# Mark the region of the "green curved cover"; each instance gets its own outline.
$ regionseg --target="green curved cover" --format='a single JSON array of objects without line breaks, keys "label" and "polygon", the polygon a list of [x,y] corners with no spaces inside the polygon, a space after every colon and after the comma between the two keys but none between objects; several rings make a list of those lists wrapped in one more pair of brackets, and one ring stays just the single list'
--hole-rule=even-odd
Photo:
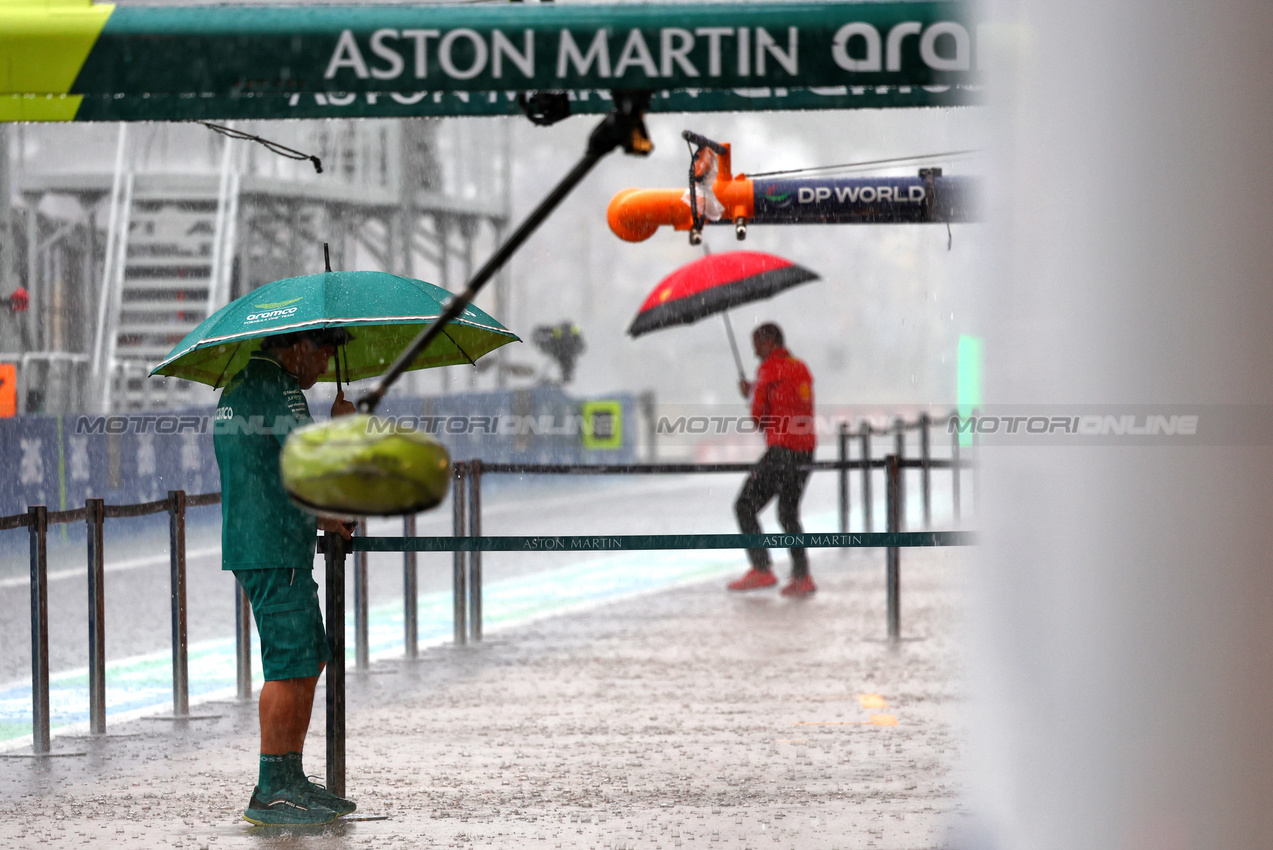
[{"label": "green curved cover", "polygon": [[284,446],[279,465],[285,490],[296,503],[317,512],[344,515],[387,515],[411,513],[435,507],[445,498],[450,482],[450,458],[446,448],[432,437],[417,431],[397,431],[391,422],[362,413],[308,426],[292,432]]},{"label": "green curved cover", "polygon": [[[430,283],[381,272],[354,271],[322,273],[284,279],[267,284],[221,308],[187,335],[150,374],[171,376],[219,387],[242,368],[265,336],[305,330],[336,327],[348,329],[355,339],[342,348],[340,378],[346,382],[381,375],[424,327],[439,316],[452,293]],[[519,338],[482,310],[470,305],[408,368],[412,370],[473,363],[480,357]],[[337,376],[334,366],[320,380],[334,382]]]}]

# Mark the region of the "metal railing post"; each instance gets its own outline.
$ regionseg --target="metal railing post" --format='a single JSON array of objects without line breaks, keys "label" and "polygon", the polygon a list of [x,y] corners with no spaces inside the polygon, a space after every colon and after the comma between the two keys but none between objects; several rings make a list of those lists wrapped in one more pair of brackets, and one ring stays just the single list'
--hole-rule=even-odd
[{"label": "metal railing post", "polygon": [[954,519],[958,521],[961,517],[961,481],[962,475],[960,455],[960,439],[958,430],[954,429],[951,434],[952,507]]},{"label": "metal railing post", "polygon": [[[368,569],[367,565],[368,553],[364,551],[355,551],[354,556],[354,594],[355,616],[355,670],[362,671],[369,669],[369,628]],[[357,535],[364,538],[367,533],[365,520],[359,520],[357,527]]]},{"label": "metal railing post", "polygon": [[252,662],[251,651],[252,617],[249,599],[244,589],[236,579],[235,586],[236,663],[237,698],[244,701],[249,700],[252,694]]},{"label": "metal railing post", "polygon": [[[456,644],[465,644],[467,640],[466,615],[467,597],[466,589],[465,552],[456,550],[453,559],[453,639]],[[466,485],[467,468],[465,462],[455,462],[453,466],[453,536],[458,537],[464,536],[466,531],[466,504],[467,500]]]},{"label": "metal railing post", "polygon": [[[482,642],[482,572],[481,551],[476,549],[469,553],[468,561],[469,635],[472,642]],[[469,534],[473,537],[481,537],[481,487],[482,463],[478,458],[468,462],[470,483],[469,492]]]},{"label": "metal railing post", "polygon": [[931,484],[930,419],[929,414],[926,412],[921,414],[919,419],[921,460],[921,479],[923,516],[925,528],[931,528]]},{"label": "metal railing post", "polygon": [[[888,640],[894,644],[900,639],[900,549],[896,547],[888,547],[886,551],[886,597]],[[901,526],[900,520],[901,508],[901,476],[900,457],[890,454],[886,459],[887,529],[888,533],[899,533]]]},{"label": "metal railing post", "polygon": [[[246,592],[236,579],[234,583],[235,591],[234,604],[236,645],[235,649],[236,665],[236,698],[241,701],[249,701],[252,695],[252,634],[253,620],[250,602]],[[220,493],[215,493],[216,499],[211,501],[204,499],[199,502],[203,505],[220,504]]]},{"label": "metal railing post", "polygon": [[[416,659],[418,655],[418,594],[417,553],[413,551],[405,551],[403,569],[404,605],[404,640],[405,656],[409,659]],[[404,537],[414,537],[416,533],[416,516],[412,514],[404,517]]]},{"label": "metal railing post", "polygon": [[861,451],[863,464],[862,481],[863,516],[863,530],[868,533],[873,532],[872,468],[871,437],[871,427],[868,421],[863,420],[860,424]]},{"label": "metal railing post", "polygon": [[32,749],[37,754],[48,754],[50,750],[50,716],[49,693],[47,568],[47,507],[40,505],[28,507],[30,544],[30,589],[32,656]]},{"label": "metal railing post", "polygon": [[[905,421],[899,417],[894,421],[895,439],[895,454],[899,461],[904,460],[906,443],[905,436]],[[901,530],[905,520],[905,473],[899,465],[899,473],[897,485],[898,501],[901,506],[900,512],[901,518],[897,531]]]},{"label": "metal railing post", "polygon": [[105,679],[104,586],[104,500],[89,498],[85,504],[86,511],[88,568],[87,573],[88,597],[89,683],[89,700],[90,734],[95,735],[105,734],[106,728]]},{"label": "metal railing post", "polygon": [[[847,533],[849,524],[849,483],[847,467],[841,467],[838,471],[839,523],[840,534]],[[841,421],[838,431],[838,458],[840,463],[846,463],[848,459],[848,452],[849,432],[847,423]]]},{"label": "metal railing post", "polygon": [[[979,434],[974,431],[970,447],[971,475],[971,494],[974,513],[979,513],[980,507],[979,499],[980,495],[980,439]],[[974,409],[973,415],[979,415],[979,409]]]},{"label": "metal railing post", "polygon": [[646,460],[650,463],[657,462],[658,451],[657,442],[656,403],[654,390],[645,390],[638,397],[638,405],[643,415],[646,434]]},{"label": "metal railing post", "polygon": [[186,494],[183,489],[168,492],[170,521],[170,592],[172,623],[173,691],[173,716],[184,716],[189,713],[188,696],[186,578],[185,520],[186,516]]},{"label": "metal railing post", "polygon": [[345,629],[345,541],[339,534],[326,532],[323,537],[325,559],[326,609],[326,630],[332,656],[326,668],[326,785],[333,793],[343,796],[345,792],[346,756]]}]

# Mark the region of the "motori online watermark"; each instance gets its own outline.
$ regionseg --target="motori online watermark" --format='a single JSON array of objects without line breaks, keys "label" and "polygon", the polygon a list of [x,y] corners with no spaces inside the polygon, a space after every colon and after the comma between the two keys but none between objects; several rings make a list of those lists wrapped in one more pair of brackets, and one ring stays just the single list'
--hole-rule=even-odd
[{"label": "motori online watermark", "polygon": [[1200,417],[1198,414],[1133,414],[1037,415],[951,415],[947,422],[947,433],[986,435],[1001,434],[1103,436],[1197,436]]},{"label": "motori online watermark", "polygon": [[[715,405],[664,405],[653,415],[621,426],[631,434],[641,430],[658,443],[692,445],[703,443],[748,445],[764,443],[767,434],[814,435],[818,444],[830,447],[841,435],[857,439],[867,434],[882,438],[904,432],[913,436],[927,420],[930,440],[942,438],[985,445],[1172,444],[1268,444],[1273,441],[1273,409],[1232,406],[1198,406],[1180,409],[1163,406],[1008,406],[976,410],[965,414],[916,410],[900,415],[883,415],[878,408],[827,405],[814,416],[752,416]],[[441,438],[463,436],[481,438],[551,438],[592,436],[594,430],[616,427],[577,412],[523,413],[373,416],[367,423],[367,434],[422,433]],[[298,428],[296,420],[285,414],[272,419],[220,409],[213,413],[80,415],[70,430],[76,435],[156,434],[160,435],[283,434]]]},{"label": "motori online watermark", "polygon": [[72,432],[77,435],[162,434],[203,434],[211,432],[214,416],[202,414],[130,414],[124,415],[93,416],[83,415],[77,417]]},{"label": "motori online watermark", "polygon": [[730,446],[773,441],[775,435],[814,436],[819,446],[830,447],[846,437],[856,446],[861,439],[874,437],[882,441],[876,450],[886,450],[883,442],[900,438],[914,448],[920,448],[918,435],[927,427],[926,437],[931,444],[953,443],[989,446],[1034,445],[1188,445],[1262,443],[1273,441],[1273,409],[1215,405],[997,405],[962,411],[917,406],[893,411],[876,406],[821,404],[811,416],[750,416],[733,405],[717,404],[662,405],[650,428],[655,439],[669,444]]},{"label": "motori online watermark", "polygon": [[[367,425],[367,434],[374,435],[397,433],[423,433],[436,436],[452,435],[527,436],[575,436],[592,435],[596,427],[592,418],[579,414],[541,414],[537,415],[498,414],[494,415],[430,415],[372,416]],[[223,408],[212,414],[137,414],[98,416],[82,415],[76,418],[72,431],[76,435],[158,434],[163,435],[198,434],[276,434],[290,432],[300,426],[291,416],[235,415]]]},{"label": "motori online watermark", "polygon": [[[990,415],[978,413],[965,416],[955,414],[929,419],[930,427],[937,427],[952,435],[961,434],[989,435],[1002,434],[1101,436],[1193,436],[1198,434],[1199,414],[1091,414],[1057,415],[1018,414]],[[712,435],[769,433],[826,436],[837,435],[847,419],[835,416],[761,416],[684,415],[675,417],[661,416],[656,422],[655,433],[661,435]],[[883,426],[876,424],[870,426],[872,433],[881,434],[897,429],[896,422]],[[917,421],[902,420],[902,429],[907,430],[917,426]]]}]

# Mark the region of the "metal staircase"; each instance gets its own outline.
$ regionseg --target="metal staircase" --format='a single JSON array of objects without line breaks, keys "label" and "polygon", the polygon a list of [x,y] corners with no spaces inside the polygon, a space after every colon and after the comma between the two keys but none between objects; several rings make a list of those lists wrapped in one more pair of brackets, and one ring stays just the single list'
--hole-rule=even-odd
[{"label": "metal staircase", "polygon": [[[102,302],[93,368],[101,409],[147,409],[179,407],[208,401],[207,392],[187,381],[146,377],[150,369],[205,318],[227,300],[233,268],[234,223],[237,217],[239,181],[233,147],[226,145],[220,176],[190,175],[175,179],[161,175],[136,175],[124,169],[122,156],[117,159],[117,171],[113,184]],[[126,129],[121,125],[120,148],[127,144]]]},{"label": "metal staircase", "polygon": [[[50,385],[47,404],[35,391],[21,412],[120,412],[212,404],[217,392],[200,384],[145,376],[186,335],[217,308],[274,279],[322,270],[322,243],[329,243],[334,268],[375,268],[424,278],[453,289],[472,273],[473,258],[494,248],[508,222],[509,147],[506,125],[408,120],[345,121],[245,124],[243,128],[322,157],[323,172],[245,142],[229,142],[202,127],[129,125],[88,129],[83,156],[73,156],[56,137],[57,128],[31,129],[40,157],[21,161],[16,175],[25,252],[20,280],[31,292],[31,304],[53,304],[73,293],[72,310],[32,310],[27,314],[33,343],[18,355],[32,360],[23,377],[26,386]],[[493,309],[502,313],[504,283],[496,281]],[[411,387],[422,392],[417,374]]]}]

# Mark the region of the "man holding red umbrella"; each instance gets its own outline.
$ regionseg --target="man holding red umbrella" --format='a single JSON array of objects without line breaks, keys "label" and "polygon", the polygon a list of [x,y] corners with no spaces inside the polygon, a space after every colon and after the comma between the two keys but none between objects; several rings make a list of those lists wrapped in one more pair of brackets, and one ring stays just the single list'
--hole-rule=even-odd
[{"label": "man holding red umbrella", "polygon": [[[779,521],[787,533],[803,533],[798,506],[810,473],[799,468],[812,462],[816,445],[816,431],[813,416],[813,379],[806,365],[792,356],[786,347],[781,329],[776,324],[765,323],[753,332],[754,350],[761,363],[754,383],[741,379],[739,386],[743,396],[751,398],[751,415],[766,437],[767,449],[747,479],[734,505],[741,531],[746,534],[762,533],[757,514],[777,494]],[[767,549],[748,549],[752,567],[746,575],[728,585],[729,590],[742,591],[771,587],[779,583],[772,571],[769,553]],[[799,597],[814,593],[816,588],[809,574],[807,554],[804,548],[791,548],[792,569],[791,580],[781,591],[782,595]]]}]

